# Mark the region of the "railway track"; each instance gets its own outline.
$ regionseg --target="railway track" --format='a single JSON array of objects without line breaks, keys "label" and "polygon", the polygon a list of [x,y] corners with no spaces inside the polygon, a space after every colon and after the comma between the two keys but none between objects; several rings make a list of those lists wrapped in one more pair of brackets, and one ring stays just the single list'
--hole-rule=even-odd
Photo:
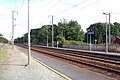
[{"label": "railway track", "polygon": [[[90,66],[104,70],[106,70],[106,71],[114,73],[120,75],[120,60],[113,58],[114,59],[110,58],[111,59],[104,57],[98,57],[86,55],[81,54],[83,55],[72,53],[74,52],[70,51],[66,51],[60,50],[51,49],[40,47],[32,47],[31,49],[35,51],[50,55],[61,58],[67,60],[68,60],[74,63],[78,64],[82,64]],[[21,47],[27,48],[27,46],[25,46],[21,45]]]}]

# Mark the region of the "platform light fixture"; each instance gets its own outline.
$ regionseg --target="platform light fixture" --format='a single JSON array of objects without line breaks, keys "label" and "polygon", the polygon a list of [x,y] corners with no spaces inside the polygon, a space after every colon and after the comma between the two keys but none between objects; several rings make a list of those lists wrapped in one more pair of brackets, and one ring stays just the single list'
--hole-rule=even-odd
[{"label": "platform light fixture", "polygon": [[105,15],[106,25],[106,53],[108,53],[108,39],[107,36],[108,38],[107,33],[107,14],[106,13],[102,13]]}]

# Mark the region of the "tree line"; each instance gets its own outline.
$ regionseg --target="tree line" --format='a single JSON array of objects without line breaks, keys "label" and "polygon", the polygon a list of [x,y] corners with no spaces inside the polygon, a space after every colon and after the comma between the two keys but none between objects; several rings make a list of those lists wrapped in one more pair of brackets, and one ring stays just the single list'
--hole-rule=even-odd
[{"label": "tree line", "polygon": [[8,43],[8,40],[2,36],[4,35],[2,34],[0,34],[0,43]]},{"label": "tree line", "polygon": [[[97,43],[98,44],[102,44],[106,43],[106,23],[102,23],[98,22],[100,23],[95,23],[90,25],[90,26],[86,29],[88,33],[90,31],[95,33],[90,36],[92,36],[91,39],[92,43],[95,43],[95,40],[97,40],[96,44]],[[120,23],[115,22],[112,24],[110,24],[110,31],[111,43],[114,43],[115,38],[117,37],[115,36],[119,36],[120,38]],[[85,39],[84,39],[86,43],[87,41],[87,36],[88,38],[88,43],[90,38],[89,36],[91,35],[88,35],[86,32],[85,35]],[[107,26],[108,27],[107,30],[107,35],[109,35],[109,27]]]},{"label": "tree line", "polygon": [[[83,44],[87,43],[87,39],[89,43],[90,38],[88,34],[89,31],[93,32],[95,33],[91,35],[91,39],[92,43],[95,43],[95,39],[97,44],[101,44],[106,42],[106,23],[100,23],[102,22],[91,24],[86,30],[88,31],[86,32],[85,33],[81,27],[81,25],[76,21],[72,20],[68,22],[58,22],[58,25],[54,24],[54,43],[55,45],[58,40],[59,44],[63,44],[68,43],[65,41],[79,41],[81,43],[85,43]],[[50,45],[51,44],[52,38],[52,25],[44,25],[40,28],[35,29],[31,29],[30,36],[31,34],[31,43],[34,44],[46,44],[47,42],[47,38]],[[111,39],[112,43],[113,43],[116,36],[120,36],[120,23],[115,22],[112,24],[110,24],[111,28]],[[25,36],[20,37],[16,39],[15,38],[15,43],[25,43],[27,44],[28,37],[28,33],[27,33],[25,34],[23,35]]]}]

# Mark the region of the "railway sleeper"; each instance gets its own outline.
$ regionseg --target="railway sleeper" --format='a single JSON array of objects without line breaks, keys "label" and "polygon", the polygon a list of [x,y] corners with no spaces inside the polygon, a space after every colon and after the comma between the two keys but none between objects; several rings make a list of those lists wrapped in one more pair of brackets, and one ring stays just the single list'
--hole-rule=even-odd
[{"label": "railway sleeper", "polygon": [[[107,64],[103,62],[93,61],[94,60],[80,59],[78,56],[77,58],[72,56],[65,55],[57,53],[53,52],[55,53],[51,52],[48,52],[50,53],[43,51],[39,50],[41,49],[30,48],[33,50],[44,53],[55,56],[61,58],[72,61],[73,62],[81,63],[84,64],[96,67],[108,70],[109,71],[115,72],[120,74],[120,67],[116,67],[116,65],[111,64]],[[28,47],[26,46],[20,46],[26,48]],[[57,54],[57,55],[56,56],[56,54]]]}]

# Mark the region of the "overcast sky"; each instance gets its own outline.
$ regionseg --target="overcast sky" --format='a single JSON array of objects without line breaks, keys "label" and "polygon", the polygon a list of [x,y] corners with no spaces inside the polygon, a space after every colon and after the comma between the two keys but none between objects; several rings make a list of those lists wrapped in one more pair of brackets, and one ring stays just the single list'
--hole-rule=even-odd
[{"label": "overcast sky", "polygon": [[[99,22],[105,22],[105,15],[103,15],[103,11],[104,12],[108,14],[110,11],[111,15],[111,23],[115,22],[119,22],[120,24],[120,0],[30,0],[30,27],[31,29],[35,28],[39,28],[43,25],[48,24],[52,24],[50,23],[51,19],[52,18],[47,16],[52,15],[54,16],[54,23],[56,24],[61,21],[59,20],[65,17],[66,21],[74,20],[78,22],[81,26],[81,27],[85,32],[87,28],[92,24]],[[2,33],[3,34],[5,38],[10,39],[10,35],[12,31],[12,11],[17,11],[18,12],[18,16],[16,12],[14,16],[16,20],[14,22],[16,26],[15,27],[15,38],[23,36],[23,34],[27,33],[27,1],[29,0],[0,0],[0,33]]]}]

